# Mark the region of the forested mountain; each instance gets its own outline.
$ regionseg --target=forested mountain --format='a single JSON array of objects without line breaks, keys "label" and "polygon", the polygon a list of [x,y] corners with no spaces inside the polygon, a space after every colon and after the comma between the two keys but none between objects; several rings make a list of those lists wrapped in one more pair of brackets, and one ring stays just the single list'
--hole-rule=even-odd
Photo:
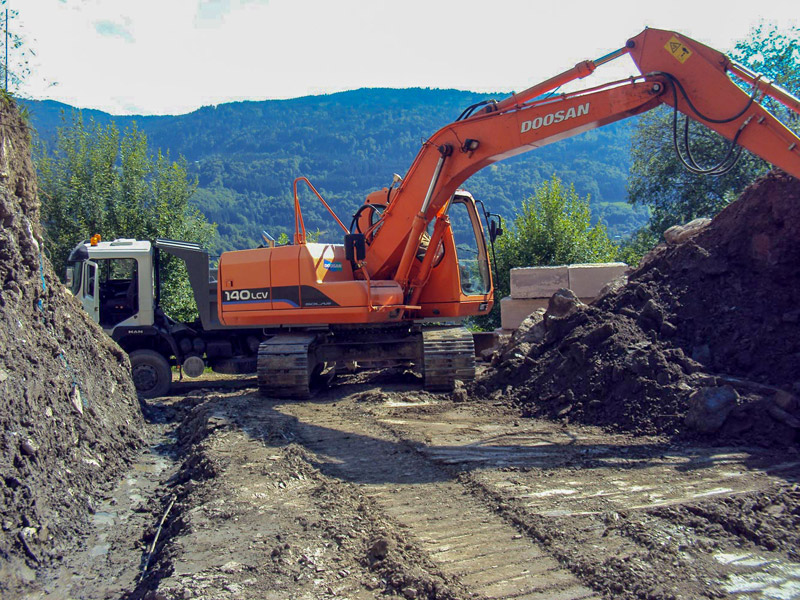
[{"label": "forested mountain", "polygon": [[[284,100],[231,103],[202,108],[187,115],[113,117],[99,111],[83,111],[84,118],[104,123],[113,118],[121,130],[135,124],[147,134],[150,146],[168,152],[173,159],[183,155],[200,184],[193,200],[209,219],[219,224],[219,249],[246,248],[258,243],[262,229],[274,235],[293,232],[292,181],[299,176],[307,176],[346,224],[368,192],[390,185],[393,173],[404,175],[425,138],[456,118],[464,108],[492,96],[461,91],[426,89],[363,89],[341,93]],[[490,208],[510,220],[521,200],[530,196],[535,185],[556,174],[582,195],[590,194],[594,215],[605,220],[612,236],[625,235],[645,222],[647,216],[625,204],[625,186],[630,163],[629,146],[633,123],[629,120],[586,133],[491,166],[473,176],[464,186]],[[51,101],[27,101],[32,122],[44,144],[52,144],[63,113],[69,114],[74,108]],[[302,193],[306,229],[323,231],[323,239],[338,240],[341,232],[319,202],[308,194]]]}]

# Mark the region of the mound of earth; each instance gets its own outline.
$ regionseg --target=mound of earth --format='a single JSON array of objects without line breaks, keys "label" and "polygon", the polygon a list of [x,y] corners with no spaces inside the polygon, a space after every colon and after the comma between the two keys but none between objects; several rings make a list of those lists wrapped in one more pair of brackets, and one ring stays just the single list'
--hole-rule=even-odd
[{"label": "mound of earth", "polygon": [[141,441],[143,422],[125,354],[89,319],[54,274],[43,250],[35,174],[30,157],[29,131],[14,106],[2,100],[0,110],[0,328],[0,596],[11,595],[35,579],[37,567],[59,557],[73,545],[105,483],[119,473]]},{"label": "mound of earth", "polygon": [[587,307],[565,289],[552,297],[547,313],[531,315],[494,358],[493,365],[478,382],[478,392],[508,396],[524,405],[526,413],[589,423],[637,433],[674,435],[699,432],[730,443],[795,444],[800,424],[800,180],[775,171],[760,179],[709,223],[670,233],[671,244],[659,246],[625,282],[618,282]]}]

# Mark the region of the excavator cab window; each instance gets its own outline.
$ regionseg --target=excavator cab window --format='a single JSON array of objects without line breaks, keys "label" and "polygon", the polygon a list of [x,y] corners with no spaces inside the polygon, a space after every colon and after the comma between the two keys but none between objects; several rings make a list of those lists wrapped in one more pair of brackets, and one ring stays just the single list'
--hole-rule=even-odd
[{"label": "excavator cab window", "polygon": [[455,243],[462,293],[468,296],[489,294],[491,286],[488,261],[485,242],[474,202],[468,199],[455,197],[448,211]]}]

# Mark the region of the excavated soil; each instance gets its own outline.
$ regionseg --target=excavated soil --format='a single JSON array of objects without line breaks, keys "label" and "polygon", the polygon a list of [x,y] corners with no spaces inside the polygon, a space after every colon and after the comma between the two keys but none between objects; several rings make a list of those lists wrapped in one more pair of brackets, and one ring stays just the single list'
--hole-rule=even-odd
[{"label": "excavated soil", "polygon": [[480,394],[511,399],[522,405],[526,414],[604,426],[611,429],[636,433],[686,436],[703,435],[720,443],[796,445],[800,416],[800,180],[775,171],[756,182],[704,228],[678,243],[658,247],[625,282],[619,282],[587,307],[566,292],[555,295],[546,314],[532,314],[494,358],[493,367],[475,387]]},{"label": "excavated soil", "polygon": [[0,100],[0,314],[0,596],[14,598],[36,578],[36,570],[59,561],[76,546],[76,538],[89,529],[89,516],[106,487],[112,484],[142,443],[143,420],[129,373],[127,357],[83,312],[55,277],[43,247],[35,176],[30,157],[28,129],[14,107]]}]

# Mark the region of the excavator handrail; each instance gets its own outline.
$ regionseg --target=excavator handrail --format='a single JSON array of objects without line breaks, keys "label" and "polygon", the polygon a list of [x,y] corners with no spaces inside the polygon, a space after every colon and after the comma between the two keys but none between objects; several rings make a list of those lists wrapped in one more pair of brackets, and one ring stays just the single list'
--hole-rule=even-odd
[{"label": "excavator handrail", "polygon": [[349,233],[349,231],[332,209],[313,185],[308,178],[302,176],[296,178],[293,183],[293,189],[295,213],[295,244],[306,245],[306,232],[302,216],[299,199],[298,190],[298,182],[304,182],[322,203],[345,233]]}]

